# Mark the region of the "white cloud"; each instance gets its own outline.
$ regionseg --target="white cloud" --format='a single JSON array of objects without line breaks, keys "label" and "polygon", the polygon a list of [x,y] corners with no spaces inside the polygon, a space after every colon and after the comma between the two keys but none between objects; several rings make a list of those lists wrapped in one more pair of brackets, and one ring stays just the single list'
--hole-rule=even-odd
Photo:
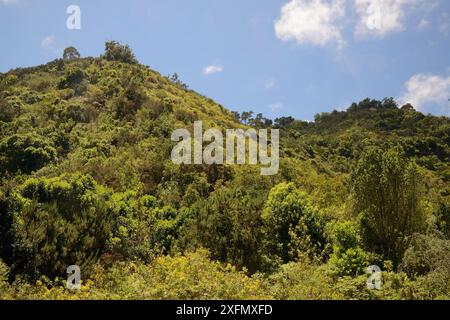
[{"label": "white cloud", "polygon": [[449,100],[450,96],[450,76],[444,77],[431,74],[418,74],[411,77],[405,84],[405,91],[403,95],[398,101],[402,104],[409,103],[420,110],[424,110],[427,105],[434,104],[440,106],[443,110],[445,114],[450,114]]},{"label": "white cloud", "polygon": [[[358,22],[355,29],[355,37],[360,38],[376,37],[383,38],[389,34],[406,30],[406,17],[413,12],[420,12],[425,15],[435,9],[438,3],[436,0],[354,0],[354,7],[358,17]],[[419,28],[423,28],[427,26],[429,22],[423,16],[418,26]]]},{"label": "white cloud", "polygon": [[41,46],[44,48],[49,48],[55,45],[56,44],[56,40],[55,36],[46,36],[41,42]]},{"label": "white cloud", "polygon": [[[324,47],[333,43],[339,48],[344,47],[346,43],[342,33],[344,27],[354,29],[355,39],[374,38],[383,38],[392,33],[406,31],[408,24],[413,23],[411,17],[415,20],[416,27],[420,30],[426,29],[430,24],[430,14],[438,7],[441,0],[290,0],[281,9],[281,16],[275,23],[276,36],[283,41],[294,41],[300,44],[310,44]],[[439,26],[441,32],[447,35],[450,31],[450,22],[446,13],[440,16]],[[353,5],[354,12],[351,16],[346,8],[346,4]]]},{"label": "white cloud", "polygon": [[275,28],[276,36],[283,41],[294,41],[301,44],[310,44],[323,47],[330,44],[336,45],[340,48],[345,45],[341,32],[341,26],[340,22],[345,14],[345,0],[332,0],[330,3],[323,0],[291,0],[281,8],[281,16],[275,23]]},{"label": "white cloud", "polygon": [[405,7],[408,1],[409,0],[355,0],[354,3],[355,9],[359,17],[359,20],[355,30],[355,35],[358,37],[365,37],[372,36],[383,37],[390,33],[403,31],[405,28],[403,21],[405,14]]},{"label": "white cloud", "polygon": [[204,66],[203,73],[205,75],[210,75],[222,72],[223,71],[223,67],[219,65],[210,65],[205,67]]},{"label": "white cloud", "polygon": [[41,40],[41,47],[53,55],[57,55],[58,56],[62,55],[63,51],[63,48],[59,47],[61,46],[57,44],[57,40],[55,36],[51,35],[53,36],[48,36]]},{"label": "white cloud", "polygon": [[283,104],[280,102],[279,102],[269,105],[269,109],[270,108],[272,112],[276,112],[280,111],[283,107]]},{"label": "white cloud", "polygon": [[[420,31],[430,26],[430,15],[438,7],[441,0],[289,0],[281,9],[281,16],[275,23],[276,36],[283,41],[294,41],[300,44],[310,44],[324,47],[334,43],[338,48],[342,48],[346,43],[342,33],[344,28],[354,28],[355,39],[376,38],[383,38],[390,34],[405,31],[412,22]],[[449,14],[442,13],[439,22],[439,30],[446,35],[450,32]],[[353,7],[353,16],[346,8],[347,4]]]}]

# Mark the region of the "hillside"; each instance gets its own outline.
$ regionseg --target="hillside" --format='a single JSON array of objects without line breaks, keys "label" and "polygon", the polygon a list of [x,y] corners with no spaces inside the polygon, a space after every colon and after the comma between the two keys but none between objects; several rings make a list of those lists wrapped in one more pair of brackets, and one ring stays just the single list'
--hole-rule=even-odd
[{"label": "hillside", "polygon": [[[379,101],[369,99],[353,104],[346,110],[320,114],[311,123],[289,118],[270,120],[250,112],[238,114],[191,90],[175,76],[165,77],[136,61],[129,47],[113,42],[107,44],[105,54],[97,58],[81,58],[75,53],[41,66],[15,69],[0,75],[0,289],[0,298],[46,298],[241,299],[425,299],[450,298],[450,118],[422,114],[409,105],[399,106],[391,99]],[[280,172],[273,176],[260,176],[258,167],[249,165],[175,165],[170,158],[172,148],[171,133],[178,128],[192,129],[195,120],[202,120],[205,128],[279,128],[281,136]],[[66,268],[75,264],[81,267],[84,280],[82,290],[76,294],[63,288]],[[367,290],[365,271],[369,265],[378,265],[385,272],[382,290]]]}]

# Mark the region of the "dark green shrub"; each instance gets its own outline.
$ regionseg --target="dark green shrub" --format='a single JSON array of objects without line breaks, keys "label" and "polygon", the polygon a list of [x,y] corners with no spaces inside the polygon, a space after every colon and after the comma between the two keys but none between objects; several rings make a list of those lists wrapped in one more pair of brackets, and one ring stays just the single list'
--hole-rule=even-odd
[{"label": "dark green shrub", "polygon": [[57,153],[53,143],[47,138],[34,133],[27,133],[25,134],[17,134],[7,137],[0,141],[0,162],[2,169],[11,172],[15,172],[20,170],[26,174],[41,168],[50,162],[55,161],[57,157]]},{"label": "dark green shrub", "polygon": [[70,265],[76,265],[80,266],[84,274],[88,275],[92,264],[105,249],[106,242],[110,236],[114,213],[113,206],[110,200],[111,194],[108,190],[97,184],[90,176],[72,175],[64,175],[56,178],[32,178],[27,180],[11,195],[13,204],[9,210],[13,211],[14,221],[13,225],[14,257],[13,269],[15,273],[24,273],[32,277],[41,275],[58,276],[65,274],[66,268]]},{"label": "dark green shrub", "polygon": [[103,56],[102,57],[107,60],[112,61],[119,61],[125,63],[134,64],[138,63],[135,57],[133,52],[129,46],[121,44],[115,41],[110,41],[105,43],[105,52]]}]

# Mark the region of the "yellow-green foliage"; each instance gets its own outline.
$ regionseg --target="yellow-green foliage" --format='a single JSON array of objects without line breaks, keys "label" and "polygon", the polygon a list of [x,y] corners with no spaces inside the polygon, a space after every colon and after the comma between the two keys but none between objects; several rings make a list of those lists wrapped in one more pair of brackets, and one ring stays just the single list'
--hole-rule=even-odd
[{"label": "yellow-green foliage", "polygon": [[[8,271],[9,273],[8,267],[4,264],[2,260],[0,258],[0,292],[6,292],[7,289],[9,289],[8,282],[7,284],[8,276]],[[1,298],[1,294],[0,296]]]},{"label": "yellow-green foliage", "polygon": [[273,295],[275,299],[286,300],[327,300],[344,298],[344,296],[337,293],[334,287],[334,280],[327,270],[326,266],[318,266],[310,263],[307,258],[303,257],[299,262],[292,262],[282,266],[280,271],[270,276],[266,282],[268,289]]},{"label": "yellow-green foliage", "polygon": [[263,288],[261,279],[250,277],[230,265],[225,265],[209,260],[207,251],[200,250],[194,253],[189,253],[183,256],[179,255],[173,256],[162,256],[157,258],[151,263],[147,265],[130,262],[122,262],[116,264],[108,270],[99,267],[91,280],[84,282],[80,291],[68,291],[60,279],[55,282],[44,278],[38,281],[33,285],[17,282],[6,290],[0,292],[0,299],[270,299],[271,297]]}]

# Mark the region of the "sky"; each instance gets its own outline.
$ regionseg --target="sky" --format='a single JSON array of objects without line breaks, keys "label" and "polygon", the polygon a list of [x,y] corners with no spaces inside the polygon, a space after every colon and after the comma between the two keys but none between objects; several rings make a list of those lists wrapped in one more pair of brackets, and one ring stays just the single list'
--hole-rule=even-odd
[{"label": "sky", "polygon": [[75,46],[83,56],[99,56],[104,50],[104,43],[109,40],[116,40],[130,45],[139,61],[164,75],[176,72],[190,88],[213,99],[229,109],[236,111],[252,110],[269,118],[288,116],[310,121],[316,113],[340,110],[367,97],[375,99],[394,97],[400,105],[410,102],[421,112],[450,116],[450,1],[446,0],[190,0],[0,0],[0,73],[14,68],[40,65],[61,56],[65,47]]}]

